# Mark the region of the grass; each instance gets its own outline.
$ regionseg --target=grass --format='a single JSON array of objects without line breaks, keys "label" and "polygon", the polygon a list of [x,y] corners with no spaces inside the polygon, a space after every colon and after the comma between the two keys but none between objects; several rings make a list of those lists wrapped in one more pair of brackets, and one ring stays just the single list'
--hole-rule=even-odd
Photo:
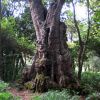
[{"label": "grass", "polygon": [[77,95],[73,96],[66,90],[60,91],[56,90],[56,91],[51,90],[53,91],[49,91],[40,95],[41,96],[35,96],[31,99],[34,100],[79,100],[80,97]]},{"label": "grass", "polygon": [[100,100],[100,93],[97,92],[89,94],[88,96],[81,96],[74,94],[76,95],[72,95],[67,91],[69,90],[64,89],[66,90],[60,91],[49,91],[40,95],[34,96],[33,96],[31,100],[84,100],[81,98],[85,98],[85,100]]}]

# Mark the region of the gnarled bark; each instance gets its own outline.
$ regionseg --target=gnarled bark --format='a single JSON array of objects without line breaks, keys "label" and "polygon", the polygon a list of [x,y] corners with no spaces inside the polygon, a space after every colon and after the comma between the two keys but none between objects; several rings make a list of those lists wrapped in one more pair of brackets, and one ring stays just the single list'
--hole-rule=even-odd
[{"label": "gnarled bark", "polygon": [[[65,35],[67,26],[62,22],[60,20],[60,15],[62,7],[65,1],[66,0],[54,0],[51,4],[48,10],[44,7],[41,1],[42,0],[29,0],[30,4],[31,15],[32,17],[33,23],[35,28],[37,40],[37,51],[31,70],[29,76],[31,79],[31,76],[35,78],[37,75],[38,74],[42,72],[44,75],[49,77],[51,81],[56,82],[54,83],[60,84],[58,85],[64,87],[66,86],[68,82],[72,80],[72,75],[71,58],[70,53],[68,49],[68,47],[66,43],[66,37]],[[41,87],[43,88],[42,85]],[[41,90],[40,88],[39,90]]]}]

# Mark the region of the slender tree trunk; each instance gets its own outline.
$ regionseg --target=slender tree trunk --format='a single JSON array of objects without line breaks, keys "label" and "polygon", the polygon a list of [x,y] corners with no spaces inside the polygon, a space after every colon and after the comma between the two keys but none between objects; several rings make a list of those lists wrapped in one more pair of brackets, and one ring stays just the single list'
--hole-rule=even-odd
[{"label": "slender tree trunk", "polygon": [[[65,87],[69,81],[70,82],[72,79],[72,65],[70,53],[68,49],[68,47],[66,43],[66,39],[65,35],[66,31],[66,25],[62,22],[60,20],[60,15],[62,7],[65,1],[66,0],[54,0],[51,4],[48,10],[43,6],[41,0],[29,0],[30,4],[30,6],[31,14],[32,18],[36,33],[37,41],[37,52],[35,56],[34,62],[33,62],[29,77],[29,78],[34,77],[35,79],[35,89],[38,91],[42,90],[40,89],[37,90],[37,88],[45,88],[45,85],[42,87],[41,83],[37,83],[42,79],[38,80],[39,75],[44,76],[48,76],[50,80],[58,84],[59,84],[59,86]],[[41,85],[36,85],[39,84]]]},{"label": "slender tree trunk", "polygon": [[72,0],[73,9],[74,17],[74,23],[78,34],[79,42],[79,46],[78,59],[78,77],[79,81],[81,78],[82,67],[83,63],[83,60],[82,57],[83,59],[82,55],[84,47],[83,46],[83,42],[81,38],[81,35],[80,30],[77,23],[76,16],[75,5]]},{"label": "slender tree trunk", "polygon": [[87,10],[88,14],[88,25],[87,34],[86,38],[87,36],[86,41],[83,42],[81,37],[81,33],[76,19],[76,15],[74,14],[76,14],[75,7],[75,3],[74,5],[73,0],[72,1],[73,8],[74,18],[74,23],[78,34],[79,40],[79,47],[78,60],[78,79],[81,80],[82,67],[83,65],[84,59],[86,48],[86,47],[88,40],[90,32],[90,20],[89,16],[90,18],[89,13],[89,0],[87,0],[87,4],[88,12]]}]

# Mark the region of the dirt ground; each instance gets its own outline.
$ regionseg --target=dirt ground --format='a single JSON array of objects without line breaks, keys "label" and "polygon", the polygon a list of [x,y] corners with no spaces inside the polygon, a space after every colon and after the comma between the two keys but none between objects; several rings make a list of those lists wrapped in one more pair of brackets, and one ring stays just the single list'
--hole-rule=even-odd
[{"label": "dirt ground", "polygon": [[17,96],[21,98],[21,100],[31,100],[32,96],[36,96],[41,94],[35,93],[30,92],[32,91],[27,90],[23,90],[19,91],[15,88],[10,88],[9,91],[10,92],[15,96]]}]

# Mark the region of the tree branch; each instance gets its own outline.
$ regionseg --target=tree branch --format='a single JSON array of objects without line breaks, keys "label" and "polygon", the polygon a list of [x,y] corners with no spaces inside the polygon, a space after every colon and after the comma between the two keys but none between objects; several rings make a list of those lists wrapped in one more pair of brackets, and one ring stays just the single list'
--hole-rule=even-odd
[{"label": "tree branch", "polygon": [[74,23],[77,30],[78,35],[79,39],[79,43],[81,47],[82,43],[82,41],[80,33],[80,30],[78,26],[75,13],[76,13],[75,8],[75,6],[72,0],[73,9],[74,17]]},{"label": "tree branch", "polygon": [[32,19],[36,32],[37,40],[40,40],[41,38],[42,33],[40,29],[40,28],[42,24],[45,20],[46,16],[46,8],[43,6],[42,1],[43,0],[29,0],[30,4],[30,7]]},{"label": "tree branch", "polygon": [[[47,14],[46,20],[49,22],[47,22],[48,24],[52,22],[50,21],[56,22],[53,20],[57,20],[55,19],[60,20],[60,15],[62,7],[65,1],[66,0],[54,0],[51,4]],[[47,20],[50,19],[52,20]]]},{"label": "tree branch", "polygon": [[38,15],[37,20],[45,21],[44,20],[44,13],[45,7],[43,5],[41,0],[29,0],[30,4],[31,14],[32,12],[35,18],[36,13]]},{"label": "tree branch", "polygon": [[89,0],[87,0],[87,6],[88,18],[88,26],[87,33],[86,44],[87,44],[90,32],[90,26],[91,22],[90,24],[90,18],[89,9],[90,5],[89,4]]}]

